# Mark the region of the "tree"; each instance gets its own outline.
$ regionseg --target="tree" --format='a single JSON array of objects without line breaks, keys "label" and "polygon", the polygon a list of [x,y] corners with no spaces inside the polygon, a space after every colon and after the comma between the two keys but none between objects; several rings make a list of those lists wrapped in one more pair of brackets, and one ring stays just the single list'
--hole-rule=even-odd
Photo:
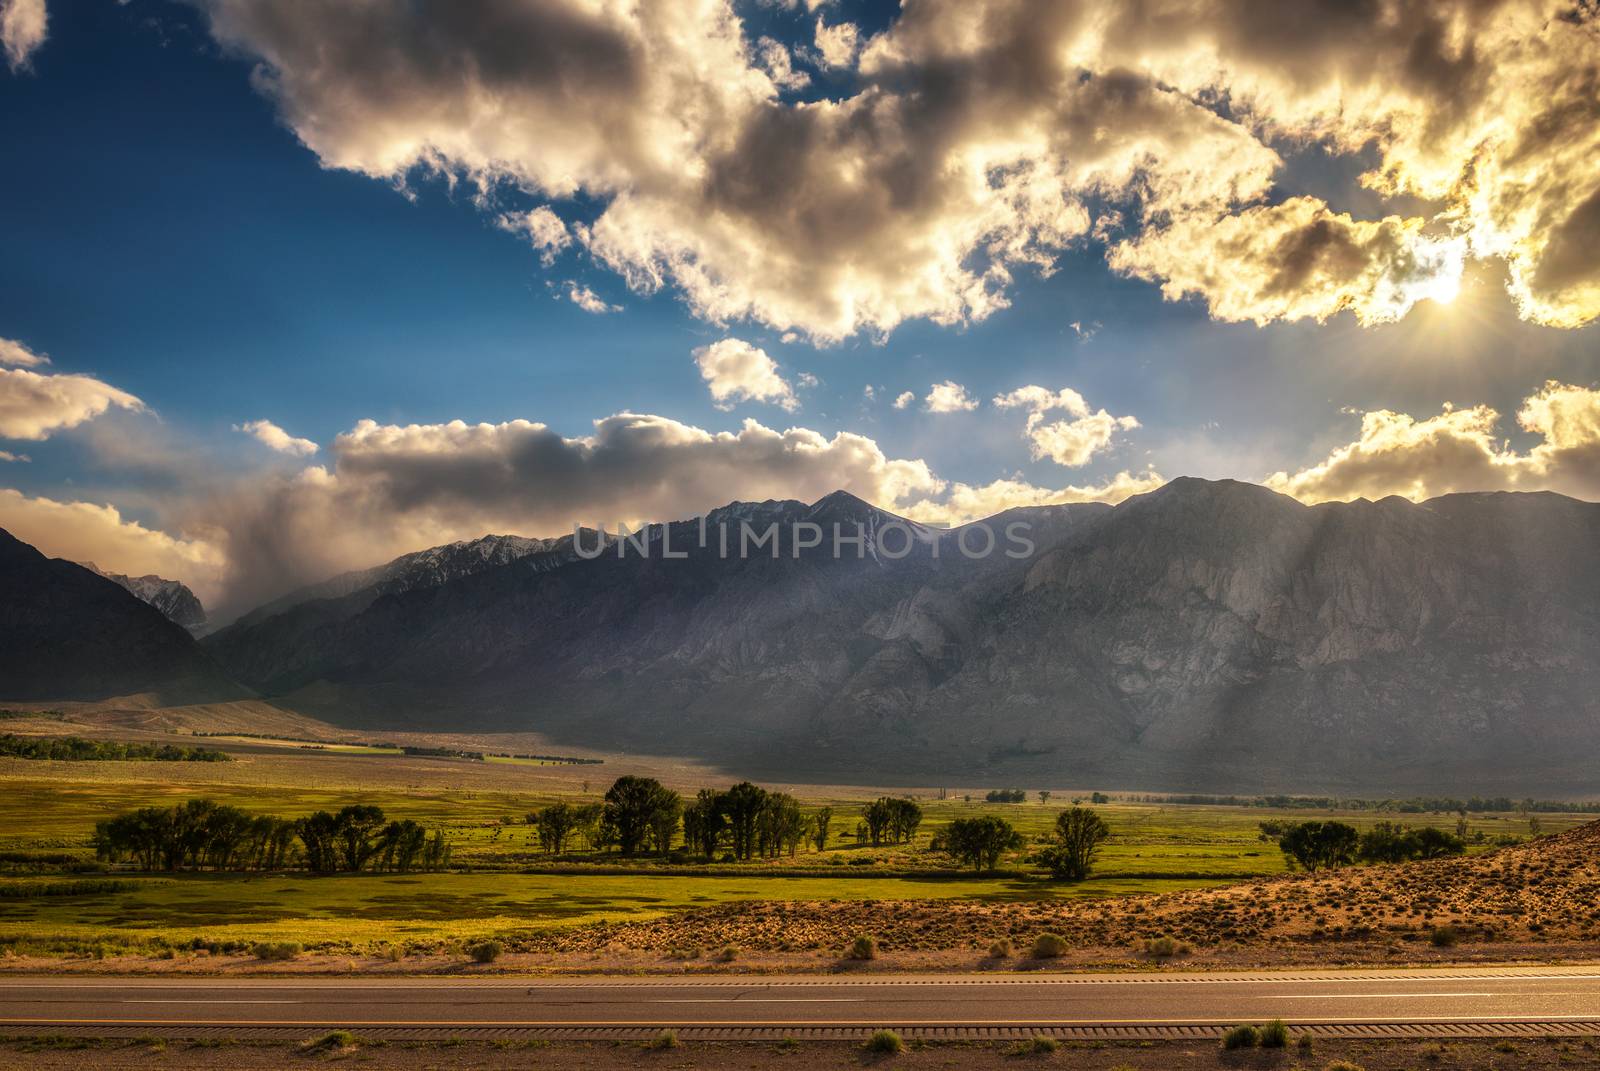
[{"label": "tree", "polygon": [[892,801],[885,797],[873,801],[864,808],[863,817],[872,846],[879,846],[890,825]]},{"label": "tree", "polygon": [[947,852],[962,863],[980,871],[995,869],[1001,854],[1021,847],[1024,841],[1006,820],[991,816],[955,819],[942,833],[935,846]]},{"label": "tree", "polygon": [[757,849],[757,824],[767,796],[766,791],[747,781],[735,785],[722,795],[735,857],[741,860],[751,859]]},{"label": "tree", "polygon": [[908,843],[914,839],[923,817],[922,809],[916,802],[908,799],[895,799],[890,801],[890,809],[889,832],[894,843]]},{"label": "tree", "polygon": [[1042,806],[1047,805],[1052,795],[1051,790],[1038,790],[1038,796]]},{"label": "tree", "polygon": [[727,827],[724,794],[714,789],[703,789],[698,792],[695,802],[683,810],[683,825],[686,844],[698,853],[707,857],[714,857],[721,837]]},{"label": "tree", "polygon": [[1406,825],[1387,821],[1381,821],[1360,835],[1357,854],[1361,860],[1374,863],[1392,863],[1414,858],[1416,849],[1416,836]]},{"label": "tree", "polygon": [[405,873],[410,871],[425,851],[427,836],[426,831],[414,821],[408,820],[389,822],[381,833],[377,869]]},{"label": "tree", "polygon": [[338,831],[337,822],[334,815],[326,811],[318,811],[298,821],[295,829],[303,844],[308,868],[317,873],[335,873],[339,865],[339,856],[336,839]]},{"label": "tree", "polygon": [[558,802],[538,812],[528,814],[529,823],[536,826],[541,850],[549,854],[560,854],[565,850],[568,840],[579,828],[578,808],[564,802]]},{"label": "tree", "polygon": [[881,797],[864,808],[863,817],[871,843],[875,847],[886,840],[894,844],[903,843],[913,839],[922,819],[922,811],[918,804],[908,799]]},{"label": "tree", "polygon": [[1364,862],[1391,863],[1417,859],[1428,859],[1461,854],[1465,851],[1465,841],[1449,832],[1430,827],[1414,829],[1404,825],[1385,821],[1379,823],[1361,835],[1357,854]]},{"label": "tree", "polygon": [[600,803],[588,803],[575,806],[573,810],[575,824],[574,831],[583,838],[586,845],[590,850],[598,850],[603,844],[602,828],[604,821],[604,806]]},{"label": "tree", "polygon": [[651,832],[657,809],[664,804],[667,791],[656,779],[625,775],[615,781],[604,796],[604,820],[614,833],[616,845],[623,854],[631,854],[639,850]]},{"label": "tree", "polygon": [[1280,848],[1291,861],[1310,871],[1347,865],[1355,860],[1359,848],[1360,834],[1355,828],[1344,823],[1333,821],[1326,822],[1310,821],[1289,826],[1279,840]]},{"label": "tree", "polygon": [[341,809],[335,817],[337,843],[343,868],[351,872],[359,872],[379,849],[377,838],[385,824],[385,817],[381,808],[371,805],[350,805]]},{"label": "tree", "polygon": [[1425,827],[1415,832],[1415,857],[1421,859],[1430,859],[1465,854],[1466,847],[1464,839],[1460,836],[1431,827]]},{"label": "tree", "polygon": [[785,851],[792,855],[806,834],[807,824],[796,800],[787,793],[774,792],[766,794],[757,821],[757,846],[761,854],[774,857]]},{"label": "tree", "polygon": [[828,839],[832,815],[832,809],[825,806],[813,814],[812,821],[811,842],[818,852],[825,850]]},{"label": "tree", "polygon": [[1055,878],[1065,880],[1082,880],[1089,875],[1099,846],[1111,834],[1108,825],[1095,811],[1082,807],[1074,807],[1058,814],[1054,830],[1054,842],[1040,853],[1040,860]]},{"label": "tree", "polygon": [[671,851],[672,844],[683,810],[682,799],[677,792],[663,788],[657,795],[649,823],[650,834],[658,854],[665,855]]}]

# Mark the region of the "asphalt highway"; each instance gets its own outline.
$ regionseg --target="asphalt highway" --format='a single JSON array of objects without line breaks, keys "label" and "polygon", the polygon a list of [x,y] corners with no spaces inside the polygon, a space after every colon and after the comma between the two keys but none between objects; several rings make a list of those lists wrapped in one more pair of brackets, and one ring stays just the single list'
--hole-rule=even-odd
[{"label": "asphalt highway", "polygon": [[1200,1028],[1281,1018],[1293,1025],[1547,1025],[1600,1023],[1600,967],[1536,968],[1497,967],[1430,970],[1066,975],[1035,973],[928,976],[867,975],[658,978],[440,978],[140,977],[0,976],[0,1033],[26,1029],[102,1028],[264,1030],[342,1028],[380,1033],[400,1027],[445,1032],[499,1027],[534,1032],[580,1028],[592,1036],[669,1027],[710,1031],[755,1027],[812,1034],[886,1026],[967,1031],[996,1027],[1078,1031],[1097,1028]]}]

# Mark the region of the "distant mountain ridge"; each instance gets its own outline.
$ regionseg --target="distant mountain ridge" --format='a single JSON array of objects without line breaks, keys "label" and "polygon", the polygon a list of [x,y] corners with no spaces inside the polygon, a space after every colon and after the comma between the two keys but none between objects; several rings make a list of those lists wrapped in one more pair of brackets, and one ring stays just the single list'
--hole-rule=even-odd
[{"label": "distant mountain ridge", "polygon": [[[1401,499],[1308,506],[1252,484],[1180,480],[1114,507],[1094,504],[1014,510],[988,523],[1000,537],[1007,522],[1030,524],[1031,555],[969,559],[957,551],[960,532],[915,526],[843,493],[807,503],[732,504],[707,516],[707,523],[863,525],[863,551],[795,550],[786,533],[778,555],[721,558],[714,533],[702,549],[698,520],[670,524],[670,545],[686,559],[576,555],[567,537],[540,551],[395,591],[369,587],[241,623],[207,640],[207,648],[240,680],[318,715],[377,726],[389,718],[448,728],[532,728],[580,744],[684,753],[769,770],[848,779],[1021,778],[1148,787],[1390,789],[1541,784],[1590,777],[1576,758],[1600,745],[1600,506],[1546,494],[1453,495],[1417,505]],[[898,558],[909,531],[919,552]]]},{"label": "distant mountain ridge", "polygon": [[250,692],[233,682],[197,644],[187,630],[119,584],[73,562],[49,558],[0,529],[0,700],[29,701],[92,700],[145,694],[166,705],[250,697]]},{"label": "distant mountain ridge", "polygon": [[410,590],[415,587],[434,586],[530,555],[550,552],[563,542],[559,539],[540,539],[509,535],[486,535],[473,540],[451,543],[403,555],[389,562],[366,569],[346,572],[320,582],[299,588],[241,616],[233,625],[248,627],[307,602],[341,598],[359,592],[370,592],[373,597]]},{"label": "distant mountain ridge", "polygon": [[81,562],[83,567],[115,583],[160,611],[171,620],[187,629],[193,635],[202,635],[208,628],[208,618],[202,603],[185,584],[150,574],[138,577],[105,572],[92,562]]}]

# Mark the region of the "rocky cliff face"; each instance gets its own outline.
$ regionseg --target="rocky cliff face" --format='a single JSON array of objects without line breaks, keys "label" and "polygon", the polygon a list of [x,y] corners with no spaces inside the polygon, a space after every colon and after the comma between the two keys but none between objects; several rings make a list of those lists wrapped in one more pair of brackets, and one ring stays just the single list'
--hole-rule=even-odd
[{"label": "rocky cliff face", "polygon": [[0,700],[40,701],[100,699],[146,693],[167,704],[214,701],[248,697],[249,692],[228,679],[185,629],[120,585],[74,563],[46,557],[0,529]]},{"label": "rocky cliff face", "polygon": [[169,619],[182,626],[193,635],[203,635],[208,629],[208,618],[202,603],[187,586],[178,581],[166,579],[152,574],[139,577],[104,572],[91,562],[80,563],[85,568],[124,588],[136,597],[160,611]]},{"label": "rocky cliff face", "polygon": [[[920,529],[842,494],[815,503],[740,504],[712,515],[705,548],[696,521],[670,526],[674,560],[632,548],[586,560],[561,546],[440,582],[272,616],[212,639],[209,646],[238,678],[333,718],[459,726],[533,727],[577,743],[685,752],[794,775],[984,783],[1014,778],[1086,786],[1388,790],[1584,783],[1583,756],[1600,743],[1600,507],[1550,495],[1457,495],[1418,505],[1395,499],[1308,507],[1254,485],[1183,480],[1114,508],[1092,505],[1014,511],[989,523],[1000,546],[979,560],[960,554],[961,533]],[[737,556],[738,524],[780,524],[779,552]],[[1007,558],[1006,524],[1027,523],[1033,554]],[[825,533],[821,546],[795,552],[791,526],[811,522]],[[835,522],[867,536],[835,558],[827,534]],[[718,520],[732,523],[734,555],[719,555]]]}]

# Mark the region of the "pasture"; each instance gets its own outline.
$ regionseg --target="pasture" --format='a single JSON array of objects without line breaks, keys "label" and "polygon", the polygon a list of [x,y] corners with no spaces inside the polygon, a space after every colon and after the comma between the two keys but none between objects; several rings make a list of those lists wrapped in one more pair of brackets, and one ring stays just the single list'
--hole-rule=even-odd
[{"label": "pasture", "polygon": [[[882,900],[993,902],[1071,900],[1205,888],[1285,871],[1284,856],[1259,828],[1262,821],[1336,818],[1362,828],[1384,819],[1455,829],[1456,814],[1401,814],[1364,808],[1312,810],[1151,802],[1116,793],[1095,807],[1112,828],[1089,881],[1049,883],[1016,852],[1001,861],[1000,875],[955,874],[950,858],[929,848],[931,837],[955,818],[989,814],[1006,818],[1030,843],[1046,835],[1058,811],[1090,793],[1057,789],[1046,803],[1033,790],[1019,803],[985,803],[982,790],[888,790],[917,798],[925,817],[910,845],[872,847],[855,838],[862,808],[884,789],[785,785],[807,811],[830,806],[834,816],[828,849],[736,864],[577,851],[556,859],[542,854],[526,814],[556,801],[595,802],[618,773],[649,771],[641,762],[579,766],[424,757],[330,741],[319,748],[241,737],[209,737],[236,759],[229,763],[0,761],[0,883],[17,887],[0,896],[0,943],[20,950],[72,952],[104,944],[152,950],[192,942],[293,941],[321,949],[436,948],[466,940],[602,922],[639,922],[684,909],[741,901],[867,902]],[[94,823],[118,813],[202,797],[257,813],[292,818],[353,803],[376,804],[389,816],[444,830],[451,847],[451,872],[317,877],[301,874],[114,875],[127,887],[79,894],[29,895],[29,886],[94,869]],[[1529,835],[1528,814],[1473,813],[1467,829],[1489,841]],[[663,777],[689,797],[695,787],[726,787],[734,778],[684,766]],[[1589,820],[1589,814],[1537,814],[1538,831],[1549,834]]]}]

